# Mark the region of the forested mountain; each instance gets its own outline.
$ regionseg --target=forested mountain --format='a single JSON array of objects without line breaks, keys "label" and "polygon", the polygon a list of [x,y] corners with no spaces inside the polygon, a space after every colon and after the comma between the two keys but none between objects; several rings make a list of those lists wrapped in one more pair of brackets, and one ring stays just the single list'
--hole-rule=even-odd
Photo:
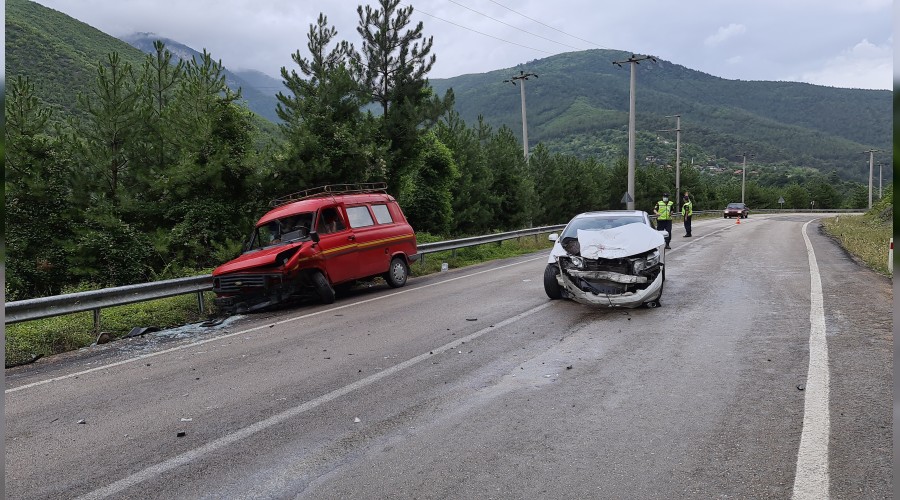
[{"label": "forested mountain", "polygon": [[[814,168],[825,171],[834,170],[847,179],[863,180],[865,158],[862,151],[874,148],[890,151],[892,124],[890,91],[833,88],[802,83],[725,80],[666,61],[639,63],[636,75],[636,129],[639,135],[636,148],[638,158],[655,157],[674,163],[674,132],[658,132],[675,129],[676,119],[666,115],[681,115],[682,160],[690,162],[693,152],[695,163],[737,161],[743,152],[752,153],[760,163]],[[508,69],[430,81],[438,93],[452,86],[456,97],[456,109],[467,122],[473,122],[482,114],[486,123],[496,126],[507,125],[521,138],[521,90],[503,81],[524,71],[539,75],[526,81],[526,109],[530,144],[542,142],[552,150],[583,157],[592,155],[607,163],[626,154],[630,71],[628,63],[618,67],[611,62],[627,60],[631,53],[606,50],[593,50],[552,56]]]},{"label": "forested mountain", "polygon": [[[753,155],[755,163],[788,167],[806,167],[825,172],[836,171],[842,178],[864,181],[867,175],[865,149],[890,149],[892,125],[890,91],[833,88],[800,83],[726,80],[664,60],[644,61],[638,66],[636,98],[637,160],[674,164],[675,120],[671,115],[681,115],[682,164],[735,164],[745,152]],[[479,116],[495,128],[506,125],[521,139],[521,111],[519,89],[503,81],[524,71],[539,74],[525,83],[530,146],[542,143],[551,151],[600,160],[608,165],[626,155],[630,67],[611,64],[629,58],[630,52],[593,50],[551,56],[507,69],[429,81],[439,96],[452,87],[456,100],[455,108],[467,124],[475,124]],[[94,81],[97,64],[113,51],[137,68],[144,57],[138,49],[60,13],[26,0],[7,1],[7,72],[11,78],[26,73],[36,85],[39,99],[65,114],[74,111],[75,96]],[[258,115],[275,122],[276,93],[284,89],[278,80],[247,71],[225,74],[230,88],[242,87],[245,104]],[[167,48],[180,57],[194,57],[197,52],[175,41],[165,40]],[[127,39],[146,53],[152,50],[152,36],[138,34]]]},{"label": "forested mountain", "polygon": [[[129,63],[135,71],[145,60],[145,53],[153,51],[153,37],[146,34],[137,34],[129,38],[130,43],[111,36],[55,10],[27,0],[7,0],[6,5],[6,73],[11,81],[19,75],[27,76],[35,86],[39,99],[54,111],[54,118],[60,119],[77,112],[76,102],[78,93],[84,93],[96,80],[98,64],[107,60],[108,54],[116,52],[123,63]],[[263,93],[237,75],[226,70],[226,83],[234,90],[242,87],[242,96],[247,107],[268,121],[275,121],[276,90]],[[170,40],[163,40],[174,56],[187,59],[200,58],[201,53]],[[212,59],[220,59],[215,53]]]},{"label": "forested mountain", "polygon": [[[281,82],[258,72],[236,72],[228,70],[226,65],[225,73],[227,86],[232,89],[236,90],[240,87],[242,99],[250,110],[272,122],[279,122],[276,112],[277,100],[275,95],[283,89]],[[202,56],[200,52],[176,41],[150,33],[134,33],[121,39],[147,54],[155,54],[154,42],[158,40],[163,42],[168,50],[178,59],[186,61],[193,59],[199,60]]]}]

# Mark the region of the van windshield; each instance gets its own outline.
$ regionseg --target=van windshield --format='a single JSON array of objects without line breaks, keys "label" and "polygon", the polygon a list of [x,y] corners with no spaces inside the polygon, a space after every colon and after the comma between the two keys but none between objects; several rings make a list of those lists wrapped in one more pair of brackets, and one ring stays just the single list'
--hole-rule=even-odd
[{"label": "van windshield", "polygon": [[256,227],[251,234],[249,239],[250,243],[245,251],[255,251],[267,247],[289,243],[308,239],[313,218],[313,212],[305,212],[270,221],[265,224]]}]

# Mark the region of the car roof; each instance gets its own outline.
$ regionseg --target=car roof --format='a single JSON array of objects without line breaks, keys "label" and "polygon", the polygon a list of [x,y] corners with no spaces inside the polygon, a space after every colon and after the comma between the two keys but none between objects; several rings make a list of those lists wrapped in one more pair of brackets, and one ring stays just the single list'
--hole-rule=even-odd
[{"label": "car roof", "polygon": [[583,218],[590,218],[613,217],[619,217],[625,215],[644,217],[646,212],[638,210],[606,210],[604,211],[597,211],[585,212],[577,215],[572,219]]}]

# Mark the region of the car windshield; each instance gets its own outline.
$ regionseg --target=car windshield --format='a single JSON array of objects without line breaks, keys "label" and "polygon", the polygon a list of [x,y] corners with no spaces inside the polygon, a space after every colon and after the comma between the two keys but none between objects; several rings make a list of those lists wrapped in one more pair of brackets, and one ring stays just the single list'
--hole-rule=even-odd
[{"label": "car windshield", "polygon": [[744,207],[745,206],[741,203],[730,203],[727,208],[737,208],[739,209]]},{"label": "car windshield", "polygon": [[305,212],[270,221],[265,224],[256,227],[250,237],[250,242],[246,251],[252,251],[271,246],[304,240],[309,238],[310,229],[313,218],[313,212]]},{"label": "car windshield", "polygon": [[578,230],[604,230],[635,223],[644,223],[644,219],[638,215],[622,215],[611,217],[607,216],[601,217],[583,217],[572,220],[565,229],[561,238],[576,238]]}]

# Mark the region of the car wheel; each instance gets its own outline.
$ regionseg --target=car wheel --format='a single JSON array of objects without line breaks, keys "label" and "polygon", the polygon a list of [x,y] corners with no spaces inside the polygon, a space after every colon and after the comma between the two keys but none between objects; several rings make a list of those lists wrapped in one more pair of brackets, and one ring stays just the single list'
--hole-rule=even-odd
[{"label": "car wheel", "polygon": [[726,215],[722,215],[724,216],[722,217],[727,219],[729,217]]},{"label": "car wheel", "polygon": [[323,304],[332,304],[335,300],[335,292],[325,276],[318,270],[312,271],[311,280],[315,288],[316,293]]},{"label": "car wheel", "polygon": [[562,295],[559,284],[557,280],[557,276],[559,273],[559,268],[554,264],[548,264],[545,269],[543,282],[545,291],[548,297],[552,300],[562,299]]},{"label": "car wheel", "polygon": [[404,286],[408,278],[409,270],[405,261],[399,257],[395,257],[391,262],[390,267],[387,273],[385,273],[384,277],[386,281],[392,288],[396,288]]}]

